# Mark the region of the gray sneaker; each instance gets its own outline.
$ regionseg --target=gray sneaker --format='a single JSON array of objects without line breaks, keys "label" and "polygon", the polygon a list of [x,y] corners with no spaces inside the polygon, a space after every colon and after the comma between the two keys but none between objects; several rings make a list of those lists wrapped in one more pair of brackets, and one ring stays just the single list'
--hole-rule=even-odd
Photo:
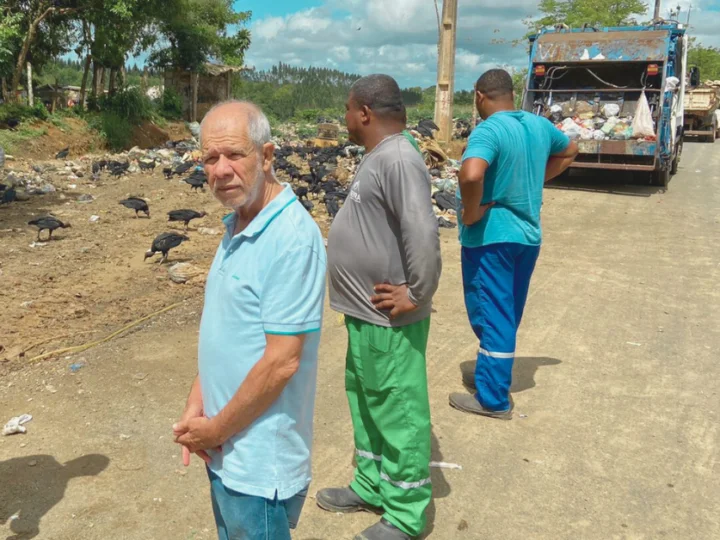
[{"label": "gray sneaker", "polygon": [[364,511],[374,513],[382,513],[384,509],[373,506],[367,503],[349,487],[343,488],[326,488],[319,491],[316,496],[316,501],[319,507],[327,511],[339,513],[351,513]]},{"label": "gray sneaker", "polygon": [[494,411],[484,408],[473,395],[461,393],[454,393],[449,396],[449,401],[451,406],[461,411],[487,417],[505,420],[511,420],[513,411],[512,405],[507,411]]},{"label": "gray sneaker", "polygon": [[383,518],[381,521],[372,526],[355,536],[354,540],[410,540],[413,538],[408,535]]}]

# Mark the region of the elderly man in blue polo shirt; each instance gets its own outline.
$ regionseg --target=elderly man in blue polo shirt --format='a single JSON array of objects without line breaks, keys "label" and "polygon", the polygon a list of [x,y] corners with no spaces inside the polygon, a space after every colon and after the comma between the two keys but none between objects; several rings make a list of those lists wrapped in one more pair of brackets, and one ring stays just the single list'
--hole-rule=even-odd
[{"label": "elderly man in blue polo shirt", "polygon": [[199,338],[199,374],[193,383],[183,416],[173,427],[176,442],[182,445],[185,465],[193,452],[206,462],[210,481],[213,508],[220,540],[290,540],[290,529],[296,525],[311,478],[311,444],[317,361],[325,290],[326,254],[320,231],[287,184],[277,183],[272,166],[274,152],[268,120],[256,106],[245,102],[228,102],[215,107],[206,116],[201,127],[201,147],[209,184],[218,201],[234,211],[223,220],[227,228],[209,272]]}]

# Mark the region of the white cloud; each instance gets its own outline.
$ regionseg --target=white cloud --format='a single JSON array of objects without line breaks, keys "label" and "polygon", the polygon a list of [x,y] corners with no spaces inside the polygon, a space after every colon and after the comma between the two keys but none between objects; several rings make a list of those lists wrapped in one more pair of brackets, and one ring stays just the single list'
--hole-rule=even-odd
[{"label": "white cloud", "polygon": [[[303,10],[280,17],[271,17],[256,21],[252,24],[252,44],[247,56],[247,63],[259,69],[266,69],[280,61],[296,65],[327,66],[358,74],[383,72],[395,76],[402,86],[431,86],[435,81],[437,62],[437,17],[432,0],[326,0],[321,7]],[[499,3],[488,0],[460,2],[459,13],[456,64],[456,87],[469,89],[483,70],[500,65],[521,68],[526,65],[526,51],[524,45],[512,46],[511,41],[522,38],[527,30],[522,20],[537,13],[537,0],[505,0]],[[690,35],[696,35],[703,44],[720,46],[720,13],[717,0],[693,0]],[[665,0],[661,14],[668,15],[668,8],[677,6],[678,0]],[[688,0],[679,0],[683,8],[682,20],[686,20]]]}]

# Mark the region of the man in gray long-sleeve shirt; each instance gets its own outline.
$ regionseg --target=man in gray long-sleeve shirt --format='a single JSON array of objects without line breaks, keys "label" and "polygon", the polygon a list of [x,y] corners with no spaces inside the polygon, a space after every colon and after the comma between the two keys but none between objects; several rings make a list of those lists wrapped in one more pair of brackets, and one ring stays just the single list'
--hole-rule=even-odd
[{"label": "man in gray long-sleeve shirt", "polygon": [[425,510],[431,499],[429,463],[431,432],[425,356],[429,332],[432,298],[437,288],[441,271],[441,261],[437,222],[431,203],[430,177],[422,158],[402,133],[405,127],[406,115],[399,87],[392,78],[384,75],[372,75],[359,80],[352,88],[347,105],[346,121],[351,140],[366,147],[367,154],[359,166],[348,197],[333,223],[328,239],[328,260],[331,308],[344,314],[349,337],[346,361],[346,388],[354,431],[357,467],[351,487],[324,489],[317,494],[317,502],[324,509],[335,512],[366,510],[383,511],[383,519],[355,537],[360,540],[404,540],[420,535],[426,526]]}]

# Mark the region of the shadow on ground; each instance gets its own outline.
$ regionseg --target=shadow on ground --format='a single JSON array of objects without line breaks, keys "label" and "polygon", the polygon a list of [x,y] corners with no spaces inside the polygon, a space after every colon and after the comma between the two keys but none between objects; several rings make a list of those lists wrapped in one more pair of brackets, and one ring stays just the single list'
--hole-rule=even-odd
[{"label": "shadow on ground", "polygon": [[645,172],[612,171],[592,172],[574,171],[570,174],[561,176],[545,186],[549,189],[554,189],[576,191],[586,191],[628,196],[649,197],[655,194],[665,192],[667,188],[650,185],[650,173]]},{"label": "shadow on ground", "polygon": [[[427,526],[425,531],[420,538],[426,538],[433,532],[436,519],[436,509],[435,500],[444,498],[450,495],[451,491],[451,487],[447,480],[443,469],[437,468],[431,468],[432,492],[432,500],[426,511]],[[431,439],[431,461],[440,462],[444,461],[443,455],[440,448],[440,441],[432,430]]]},{"label": "shadow on ground", "polygon": [[[536,387],[535,376],[539,368],[557,365],[562,362],[557,359],[546,357],[519,357],[514,359],[513,372],[513,382],[511,388],[511,393],[519,393]],[[475,369],[476,361],[470,360],[461,364],[461,372]]]},{"label": "shadow on ground", "polygon": [[24,540],[34,538],[40,535],[40,520],[64,497],[69,481],[80,476],[96,476],[106,469],[110,461],[107,456],[95,454],[89,454],[61,464],[51,455],[32,455],[0,462],[0,526],[9,522],[10,529],[14,534],[5,540]]}]

